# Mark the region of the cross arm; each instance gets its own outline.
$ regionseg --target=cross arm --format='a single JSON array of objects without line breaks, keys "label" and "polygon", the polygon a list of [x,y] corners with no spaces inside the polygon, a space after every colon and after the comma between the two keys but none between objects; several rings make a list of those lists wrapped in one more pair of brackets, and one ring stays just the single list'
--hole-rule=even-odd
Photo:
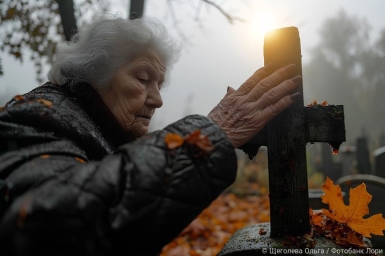
[{"label": "cross arm", "polygon": [[330,144],[332,148],[338,150],[341,143],[346,141],[346,135],[344,119],[344,112],[343,105],[330,105],[326,106],[318,105],[311,106],[305,107],[306,133],[306,138],[307,142],[325,142]]},{"label": "cross arm", "polygon": [[[346,140],[346,135],[344,119],[344,112],[343,105],[329,105],[327,106],[317,105],[304,107],[306,127],[306,141],[311,143],[318,142],[325,142],[330,144],[333,149],[339,149],[340,144]],[[267,138],[266,125],[259,133],[246,143],[238,148],[242,150],[249,155],[249,159],[252,159],[257,153],[261,146],[267,146]]]}]

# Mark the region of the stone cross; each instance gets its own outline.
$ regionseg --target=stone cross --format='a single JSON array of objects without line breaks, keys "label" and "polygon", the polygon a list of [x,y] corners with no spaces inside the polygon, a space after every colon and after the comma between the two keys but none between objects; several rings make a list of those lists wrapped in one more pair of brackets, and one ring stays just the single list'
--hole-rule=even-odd
[{"label": "stone cross", "polygon": [[[244,151],[251,157],[255,156],[260,146],[267,146],[268,153],[269,186],[270,208],[270,237],[283,237],[287,235],[301,235],[310,232],[308,188],[306,154],[306,143],[325,142],[330,144],[333,149],[334,153],[338,153],[339,145],[346,140],[345,134],[344,113],[342,105],[313,104],[304,108],[303,91],[303,85],[298,90],[303,96],[284,111],[271,120],[261,132],[251,140],[239,148]],[[288,27],[271,31],[265,35],[264,48],[265,64],[272,63],[281,66],[296,63],[296,70],[294,75],[302,75],[301,53],[299,33],[297,27]]]}]

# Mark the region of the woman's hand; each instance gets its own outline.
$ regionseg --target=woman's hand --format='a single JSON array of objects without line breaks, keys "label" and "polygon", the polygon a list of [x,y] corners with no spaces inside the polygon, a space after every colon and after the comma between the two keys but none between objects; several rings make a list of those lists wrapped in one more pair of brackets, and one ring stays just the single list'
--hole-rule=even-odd
[{"label": "woman's hand", "polygon": [[292,93],[299,85],[302,79],[300,75],[291,79],[296,64],[291,64],[274,72],[274,64],[269,64],[258,70],[244,83],[236,90],[229,87],[226,95],[220,102],[207,116],[215,122],[223,129],[233,144],[236,148],[244,144],[257,134],[266,124],[270,120],[292,104],[300,96],[300,92]]}]

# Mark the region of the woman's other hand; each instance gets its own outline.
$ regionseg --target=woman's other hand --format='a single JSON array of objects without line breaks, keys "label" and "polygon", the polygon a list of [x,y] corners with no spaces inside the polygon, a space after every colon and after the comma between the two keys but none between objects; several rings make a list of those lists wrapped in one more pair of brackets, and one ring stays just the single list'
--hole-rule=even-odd
[{"label": "woman's other hand", "polygon": [[274,64],[269,64],[258,70],[244,83],[236,90],[230,87],[226,95],[220,102],[207,116],[215,122],[223,129],[233,144],[236,148],[244,144],[257,134],[266,124],[270,120],[292,104],[300,96],[300,92],[292,93],[299,86],[302,79],[300,75],[292,78],[296,65],[292,64],[274,71]]}]

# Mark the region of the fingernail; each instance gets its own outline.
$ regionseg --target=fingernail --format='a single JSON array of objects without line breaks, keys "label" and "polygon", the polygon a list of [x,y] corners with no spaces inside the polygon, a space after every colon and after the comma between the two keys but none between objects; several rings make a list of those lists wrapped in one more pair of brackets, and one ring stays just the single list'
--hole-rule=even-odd
[{"label": "fingernail", "polygon": [[291,95],[290,94],[290,99],[294,101],[294,100],[298,99],[301,95],[301,93],[299,92],[297,92],[295,93]]},{"label": "fingernail", "polygon": [[265,65],[264,68],[265,71],[268,72],[272,71],[274,67],[274,64],[273,63],[269,63]]},{"label": "fingernail", "polygon": [[229,91],[230,87],[228,85],[227,89],[227,93]]},{"label": "fingernail", "polygon": [[291,79],[292,82],[296,84],[300,82],[301,80],[301,76],[299,75]]},{"label": "fingernail", "polygon": [[294,70],[296,66],[295,64],[291,64],[285,67],[285,71],[290,73],[290,72],[294,71]]}]

